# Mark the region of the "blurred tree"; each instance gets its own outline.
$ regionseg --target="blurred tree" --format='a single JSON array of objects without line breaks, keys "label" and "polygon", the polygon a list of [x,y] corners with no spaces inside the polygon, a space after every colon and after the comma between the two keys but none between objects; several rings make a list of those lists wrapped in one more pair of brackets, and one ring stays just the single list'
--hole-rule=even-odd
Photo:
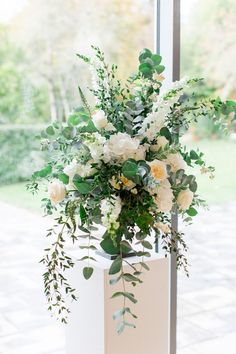
[{"label": "blurred tree", "polygon": [[27,76],[27,62],[23,50],[15,45],[9,40],[6,28],[3,26],[0,27],[0,123],[21,122],[31,121],[33,117],[39,120],[45,120],[45,116],[47,109],[47,99],[45,90],[41,87],[37,87],[37,89],[32,85]]},{"label": "blurred tree", "polygon": [[123,78],[135,70],[137,54],[142,46],[152,47],[152,14],[153,0],[100,0],[31,0],[21,13],[15,17],[11,25],[11,38],[20,45],[26,54],[30,67],[30,79],[36,85],[45,84],[47,87],[50,105],[50,112],[51,120],[63,121],[69,112],[77,104],[78,98],[77,87],[78,81],[83,88],[88,84],[88,73],[83,70],[83,64],[79,62],[75,55],[78,52],[91,54],[90,44],[99,45],[107,53],[111,61],[118,63],[120,77]]},{"label": "blurred tree", "polygon": [[195,1],[192,10],[191,17],[183,27],[182,50],[182,71],[191,74],[199,74],[206,77],[210,84],[220,90],[221,97],[225,98],[235,93],[236,89],[236,68],[235,64],[236,60],[236,0],[210,0],[206,1],[202,0]]}]

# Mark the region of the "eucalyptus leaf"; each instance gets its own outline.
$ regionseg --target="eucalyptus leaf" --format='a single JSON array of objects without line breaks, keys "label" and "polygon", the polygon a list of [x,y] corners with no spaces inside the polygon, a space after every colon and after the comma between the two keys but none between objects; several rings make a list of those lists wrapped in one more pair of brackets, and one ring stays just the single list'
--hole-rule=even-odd
[{"label": "eucalyptus leaf", "polygon": [[120,272],[120,271],[122,267],[122,259],[119,255],[112,263],[109,270],[109,274],[112,275]]},{"label": "eucalyptus leaf", "polygon": [[84,267],[83,270],[83,274],[85,279],[87,280],[92,276],[94,269],[91,267]]}]

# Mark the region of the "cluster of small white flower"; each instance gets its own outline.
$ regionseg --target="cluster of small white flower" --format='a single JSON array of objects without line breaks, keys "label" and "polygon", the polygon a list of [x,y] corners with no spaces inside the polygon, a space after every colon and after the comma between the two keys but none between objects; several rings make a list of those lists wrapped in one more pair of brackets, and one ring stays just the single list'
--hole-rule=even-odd
[{"label": "cluster of small white flower", "polygon": [[102,200],[101,202],[101,206],[102,222],[103,226],[107,228],[107,230],[111,233],[118,229],[119,227],[119,223],[117,220],[121,211],[122,206],[120,197],[114,195],[111,198]]}]

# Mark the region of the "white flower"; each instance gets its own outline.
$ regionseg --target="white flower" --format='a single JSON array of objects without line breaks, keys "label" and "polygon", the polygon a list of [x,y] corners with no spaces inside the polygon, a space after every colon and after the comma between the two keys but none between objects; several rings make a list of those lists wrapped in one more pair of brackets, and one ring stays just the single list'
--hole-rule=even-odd
[{"label": "white flower", "polygon": [[105,128],[106,128],[106,127],[108,123],[108,121],[104,111],[103,110],[99,110],[97,111],[92,115],[92,119],[95,126],[98,130]]},{"label": "white flower", "polygon": [[120,190],[121,188],[121,182],[118,180],[117,180],[116,176],[112,176],[112,177],[109,181],[109,182],[114,189]]},{"label": "white flower", "polygon": [[119,133],[112,135],[108,141],[107,142],[107,147],[109,151],[111,158],[113,158],[121,162],[126,160],[130,158],[134,158],[135,154],[136,153],[139,146],[139,140],[135,138],[133,138],[129,135],[127,133],[123,133],[119,132]]},{"label": "white flower", "polygon": [[51,202],[55,204],[59,203],[65,198],[66,194],[66,189],[63,183],[59,180],[55,180],[51,182],[50,182],[48,186],[48,195]]},{"label": "white flower", "polygon": [[116,129],[113,124],[109,122],[106,126],[105,129],[107,131],[116,131]]},{"label": "white flower", "polygon": [[94,163],[94,160],[89,160],[86,164],[78,163],[74,158],[71,163],[68,165],[64,167],[63,171],[69,178],[70,186],[73,186],[73,179],[76,174],[84,178],[85,177],[92,176],[97,171],[96,169],[92,167],[92,163]]},{"label": "white flower", "polygon": [[162,149],[169,143],[168,140],[163,136],[159,136],[158,138],[157,136],[156,143],[157,144],[151,145],[150,150],[153,152],[157,152],[161,147]]},{"label": "white flower", "polygon": [[141,160],[145,160],[146,154],[146,146],[144,145],[140,145],[136,151],[135,152],[133,158],[137,161]]},{"label": "white flower", "polygon": [[160,230],[162,232],[166,234],[171,232],[171,230],[169,226],[168,225],[161,222],[159,222],[154,225],[154,226]]},{"label": "white flower", "polygon": [[151,169],[151,173],[154,179],[161,181],[166,179],[168,176],[166,168],[166,166],[165,162],[156,159],[148,163]]},{"label": "white flower", "polygon": [[96,132],[91,134],[86,137],[84,142],[87,147],[88,147],[92,158],[95,164],[96,163],[100,163],[102,159],[105,162],[109,162],[110,159],[109,152],[107,149],[106,142],[106,138],[101,135],[100,133]]},{"label": "white flower", "polygon": [[77,173],[80,176],[84,178],[87,177],[94,175],[97,171],[93,166],[92,168],[92,163],[94,163],[94,161],[93,160],[89,160],[86,164],[78,164]]},{"label": "white flower", "polygon": [[194,193],[187,189],[188,190],[183,190],[178,194],[177,201],[178,206],[179,204],[180,209],[184,211],[188,209],[189,209],[190,206],[193,200]]},{"label": "white flower", "polygon": [[132,188],[134,189],[131,189],[131,193],[135,195],[137,195],[138,194],[138,190],[136,188]]},{"label": "white flower", "polygon": [[70,180],[73,180],[74,177],[77,172],[78,166],[77,160],[73,159],[70,164],[64,167],[63,171],[68,177],[69,175]]},{"label": "white flower", "polygon": [[125,188],[129,190],[134,188],[136,184],[132,181],[127,178],[123,175],[122,176],[121,174],[120,179],[123,184]]},{"label": "white flower", "polygon": [[166,117],[167,111],[166,113],[166,109],[159,109],[156,113],[156,111],[149,113],[143,122],[142,127],[139,131],[138,133],[148,138],[148,140],[152,141],[156,136],[157,134],[164,125]]},{"label": "white flower", "polygon": [[169,181],[166,179],[160,183],[160,185],[157,191],[157,196],[155,197],[155,201],[160,212],[170,212],[172,208],[173,204],[173,193]]},{"label": "white flower", "polygon": [[116,230],[119,226],[119,222],[117,222],[117,220],[121,211],[122,206],[121,204],[121,200],[119,196],[113,196],[109,199],[105,199],[101,201],[101,206],[102,222],[103,226],[107,228],[109,231]]},{"label": "white flower", "polygon": [[179,153],[175,153],[177,154],[172,154],[168,155],[166,160],[165,161],[167,164],[171,166],[171,168],[172,172],[176,172],[181,169],[185,170],[187,167],[186,163],[183,158],[181,154]]}]

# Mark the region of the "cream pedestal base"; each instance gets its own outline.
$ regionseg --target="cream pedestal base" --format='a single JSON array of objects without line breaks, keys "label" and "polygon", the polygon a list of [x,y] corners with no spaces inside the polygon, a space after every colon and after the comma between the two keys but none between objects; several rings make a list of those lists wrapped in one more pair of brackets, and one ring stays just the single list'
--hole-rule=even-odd
[{"label": "cream pedestal base", "polygon": [[[168,336],[169,300],[169,261],[161,256],[155,254],[145,262],[150,266],[150,271],[145,271],[143,277],[143,284],[137,285],[136,287],[128,286],[127,291],[133,292],[138,300],[136,306],[127,299],[127,304],[133,311],[138,316],[138,320],[130,320],[137,325],[137,329],[127,328],[121,335],[117,335],[115,327],[116,323],[112,318],[112,313],[122,307],[122,298],[110,299],[113,292],[121,290],[121,283],[114,285],[109,285],[109,278],[108,271],[111,261],[97,255],[98,263],[93,265],[95,267],[93,276],[87,282],[80,273],[84,265],[83,262],[77,262],[75,267],[72,272],[70,281],[78,290],[79,301],[72,303],[69,323],[66,327],[66,354],[168,354]],[[131,257],[128,262],[135,263],[136,257]]]}]

